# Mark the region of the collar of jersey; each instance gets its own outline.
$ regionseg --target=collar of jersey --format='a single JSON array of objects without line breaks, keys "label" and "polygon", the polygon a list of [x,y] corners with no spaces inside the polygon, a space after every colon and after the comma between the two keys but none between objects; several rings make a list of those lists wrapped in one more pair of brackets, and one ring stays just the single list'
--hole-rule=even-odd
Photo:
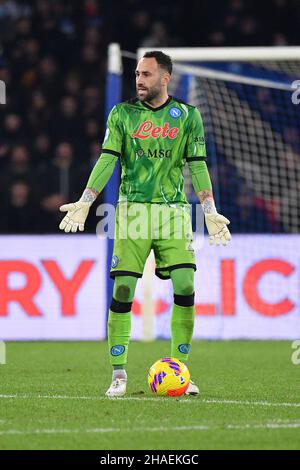
[{"label": "collar of jersey", "polygon": [[154,112],[158,111],[162,109],[168,105],[172,99],[172,96],[169,96],[165,103],[158,107],[155,107],[155,108],[145,103],[140,101],[141,104],[148,109],[149,109]]}]

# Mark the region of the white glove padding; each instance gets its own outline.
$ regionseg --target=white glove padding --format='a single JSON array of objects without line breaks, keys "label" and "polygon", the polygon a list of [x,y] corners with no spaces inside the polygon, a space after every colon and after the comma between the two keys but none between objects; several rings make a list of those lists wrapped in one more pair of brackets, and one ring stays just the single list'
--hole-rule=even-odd
[{"label": "white glove padding", "polygon": [[230,222],[227,218],[220,214],[216,213],[214,214],[205,214],[205,220],[207,228],[209,235],[209,241],[210,245],[217,244],[215,245],[220,245],[220,241],[223,245],[227,245],[231,239],[231,235],[227,227]]},{"label": "white glove padding", "polygon": [[65,204],[59,208],[61,212],[67,212],[66,216],[62,220],[59,226],[59,228],[67,233],[71,232],[75,233],[79,228],[79,231],[84,231],[84,226],[91,204],[90,202],[76,201],[78,202]]}]

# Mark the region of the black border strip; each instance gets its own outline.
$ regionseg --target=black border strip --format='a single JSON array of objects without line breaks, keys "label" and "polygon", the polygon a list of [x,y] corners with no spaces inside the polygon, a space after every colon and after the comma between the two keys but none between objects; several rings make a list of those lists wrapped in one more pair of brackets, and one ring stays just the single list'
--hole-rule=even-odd
[{"label": "black border strip", "polygon": [[148,109],[155,112],[160,110],[167,106],[170,102],[172,100],[172,96],[169,96],[166,102],[160,106],[155,108],[151,106],[145,102],[141,102],[142,105]]},{"label": "black border strip", "polygon": [[117,270],[115,271],[110,271],[110,278],[114,279],[117,276],[133,276],[141,279],[142,275],[143,274],[130,271],[121,270]]},{"label": "black border strip", "polygon": [[120,156],[121,158],[121,153],[118,152],[113,150],[107,149],[101,149],[100,154],[100,156],[103,152],[104,153],[110,154],[119,158]]},{"label": "black border strip", "polygon": [[195,161],[204,161],[208,158],[205,156],[196,156],[192,157],[186,157],[186,161],[188,162]]},{"label": "black border strip", "polygon": [[120,301],[116,299],[113,296],[110,306],[110,310],[115,313],[126,313],[131,311],[132,303],[134,302],[126,302]]},{"label": "black border strip", "polygon": [[189,307],[194,306],[195,291],[193,294],[187,295],[174,294],[174,303],[179,306],[185,307]]},{"label": "black border strip", "polygon": [[160,272],[169,271],[169,272],[175,269],[184,268],[193,268],[195,272],[197,269],[196,265],[192,263],[183,263],[181,264],[173,265],[168,267],[160,268],[156,268],[155,271],[156,276],[163,280],[167,280],[170,279],[170,275],[164,276]]}]

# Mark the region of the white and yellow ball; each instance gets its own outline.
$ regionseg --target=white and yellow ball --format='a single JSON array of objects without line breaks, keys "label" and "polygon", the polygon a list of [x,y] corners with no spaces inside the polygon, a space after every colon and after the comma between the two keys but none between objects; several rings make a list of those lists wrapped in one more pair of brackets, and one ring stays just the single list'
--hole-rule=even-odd
[{"label": "white and yellow ball", "polygon": [[190,380],[190,374],[186,365],[178,359],[169,357],[165,357],[154,363],[150,368],[148,374],[148,383],[151,390],[156,396],[175,396],[177,397],[183,395],[188,387]]}]

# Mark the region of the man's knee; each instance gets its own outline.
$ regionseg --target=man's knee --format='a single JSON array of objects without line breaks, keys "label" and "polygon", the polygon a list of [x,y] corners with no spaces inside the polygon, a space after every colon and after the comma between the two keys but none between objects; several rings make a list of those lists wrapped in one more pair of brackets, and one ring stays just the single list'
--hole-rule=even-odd
[{"label": "man's knee", "polygon": [[129,286],[125,285],[126,284],[122,284],[116,287],[115,295],[115,298],[121,301],[127,302],[130,298],[130,290]]},{"label": "man's knee", "polygon": [[124,302],[132,302],[133,300],[136,285],[137,281],[137,278],[130,276],[117,276],[115,279],[113,294],[114,298],[119,301]]},{"label": "man's knee", "polygon": [[194,292],[194,271],[193,269],[187,270],[182,270],[178,269],[173,278],[172,277],[174,291],[177,294],[184,296],[188,296],[193,294]]},{"label": "man's knee", "polygon": [[178,290],[177,288],[177,293],[184,296],[188,296],[194,293],[194,283],[192,282],[184,282],[180,288],[178,292]]}]

